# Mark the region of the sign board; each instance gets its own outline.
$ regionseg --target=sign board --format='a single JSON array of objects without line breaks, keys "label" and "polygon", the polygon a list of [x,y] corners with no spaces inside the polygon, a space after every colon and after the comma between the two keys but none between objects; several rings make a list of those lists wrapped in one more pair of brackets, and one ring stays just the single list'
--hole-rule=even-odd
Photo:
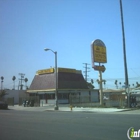
[{"label": "sign board", "polygon": [[106,57],[106,47],[99,46],[95,46],[93,47],[94,51],[93,49],[94,53],[94,62],[105,63],[107,62]]},{"label": "sign board", "polygon": [[91,48],[91,52],[92,60],[92,64],[94,67],[94,62],[103,63],[107,63],[106,47],[105,45],[101,40],[98,39],[96,40],[93,42],[92,41]]},{"label": "sign board", "polygon": [[103,72],[107,69],[103,66],[105,65],[99,66],[94,65],[94,70],[101,71]]},{"label": "sign board", "polygon": [[54,68],[49,68],[51,69],[38,70],[37,73],[39,75],[43,74],[54,73]]},{"label": "sign board", "polygon": [[[59,70],[56,72],[60,72],[71,73],[76,73],[79,74],[77,73],[81,74],[81,71],[79,70],[73,69],[61,68],[56,69]],[[35,73],[38,75],[45,74],[54,73],[55,69],[54,71],[54,68],[49,68],[51,69],[47,69],[39,70]]]},{"label": "sign board", "polygon": [[76,70],[74,69],[60,68],[58,68],[58,72],[63,72],[72,73],[76,73]]}]

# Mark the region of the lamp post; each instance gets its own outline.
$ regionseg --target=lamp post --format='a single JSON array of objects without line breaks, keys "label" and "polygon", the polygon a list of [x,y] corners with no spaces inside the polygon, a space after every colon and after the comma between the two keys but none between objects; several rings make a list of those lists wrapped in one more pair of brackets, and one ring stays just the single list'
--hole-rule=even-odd
[{"label": "lamp post", "polygon": [[53,52],[55,55],[55,105],[54,110],[59,110],[58,103],[58,95],[57,97],[58,93],[57,95],[58,84],[57,71],[57,52],[47,48],[45,48],[44,51],[49,51],[49,50]]}]

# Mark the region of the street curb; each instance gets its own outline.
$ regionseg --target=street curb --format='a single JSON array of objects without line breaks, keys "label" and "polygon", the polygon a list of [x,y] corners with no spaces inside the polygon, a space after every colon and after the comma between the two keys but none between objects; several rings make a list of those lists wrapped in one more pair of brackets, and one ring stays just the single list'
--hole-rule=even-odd
[{"label": "street curb", "polygon": [[137,109],[130,109],[119,111],[117,112],[121,112],[130,111],[140,110],[140,108],[135,108]]}]

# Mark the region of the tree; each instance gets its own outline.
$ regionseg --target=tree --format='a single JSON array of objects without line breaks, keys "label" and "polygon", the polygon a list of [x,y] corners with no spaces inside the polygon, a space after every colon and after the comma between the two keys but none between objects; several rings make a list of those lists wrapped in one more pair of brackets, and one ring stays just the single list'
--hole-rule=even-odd
[{"label": "tree", "polygon": [[106,80],[103,80],[104,88],[106,84]]},{"label": "tree", "polygon": [[119,82],[120,86],[121,88],[121,82]]},{"label": "tree", "polygon": [[26,89],[28,89],[27,85],[28,79],[26,77],[24,80],[26,84]]},{"label": "tree", "polygon": [[126,83],[124,82],[125,87],[126,85]]},{"label": "tree", "polygon": [[136,88],[139,87],[140,87],[140,85],[137,81],[136,83]]},{"label": "tree", "polygon": [[7,95],[6,94],[5,90],[1,90],[0,93],[0,100],[3,96]]},{"label": "tree", "polygon": [[3,87],[3,82],[4,78],[5,77],[1,76],[1,92],[3,88],[2,85]]},{"label": "tree", "polygon": [[98,84],[99,86],[100,82],[99,79],[96,80],[96,81]]},{"label": "tree", "polygon": [[135,85],[136,84],[132,84],[133,88]]},{"label": "tree", "polygon": [[116,86],[117,89],[118,87],[118,81],[116,79],[114,83]]},{"label": "tree", "polygon": [[99,79],[98,78],[97,80],[96,80],[99,85],[100,83]]},{"label": "tree", "polygon": [[94,82],[92,78],[91,81],[92,85]]},{"label": "tree", "polygon": [[104,86],[106,84],[106,80],[103,80]]},{"label": "tree", "polygon": [[87,82],[87,85],[89,89],[94,89],[95,88],[93,84],[92,86],[92,83]]},{"label": "tree", "polygon": [[1,75],[1,81],[5,80],[4,79],[3,75],[2,77]]},{"label": "tree", "polygon": [[14,75],[12,78],[14,85],[13,86],[14,91],[15,89],[15,81],[16,77]]}]

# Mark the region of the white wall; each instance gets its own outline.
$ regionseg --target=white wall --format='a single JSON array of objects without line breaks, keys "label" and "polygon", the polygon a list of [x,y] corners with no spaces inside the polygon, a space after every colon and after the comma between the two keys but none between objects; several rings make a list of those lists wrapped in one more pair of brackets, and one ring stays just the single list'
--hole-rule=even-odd
[{"label": "white wall", "polygon": [[68,99],[58,99],[58,103],[68,103],[69,102]]},{"label": "white wall", "polygon": [[55,104],[55,99],[48,99],[47,102],[47,104]]},{"label": "white wall", "polygon": [[26,92],[26,90],[6,90],[7,95],[4,96],[5,100],[7,98],[12,98],[13,96],[14,100],[14,104],[18,104],[19,102],[19,97],[25,97],[28,95],[24,92]]},{"label": "white wall", "polygon": [[91,102],[99,102],[99,97],[98,90],[93,90],[91,91],[81,91],[81,96],[89,96],[89,92],[91,93]]},{"label": "white wall", "polygon": [[89,96],[89,91],[80,91],[81,95],[83,96],[86,95],[84,96]]},{"label": "white wall", "polygon": [[97,90],[93,91],[91,91],[91,101],[94,102],[99,102],[99,95]]}]

